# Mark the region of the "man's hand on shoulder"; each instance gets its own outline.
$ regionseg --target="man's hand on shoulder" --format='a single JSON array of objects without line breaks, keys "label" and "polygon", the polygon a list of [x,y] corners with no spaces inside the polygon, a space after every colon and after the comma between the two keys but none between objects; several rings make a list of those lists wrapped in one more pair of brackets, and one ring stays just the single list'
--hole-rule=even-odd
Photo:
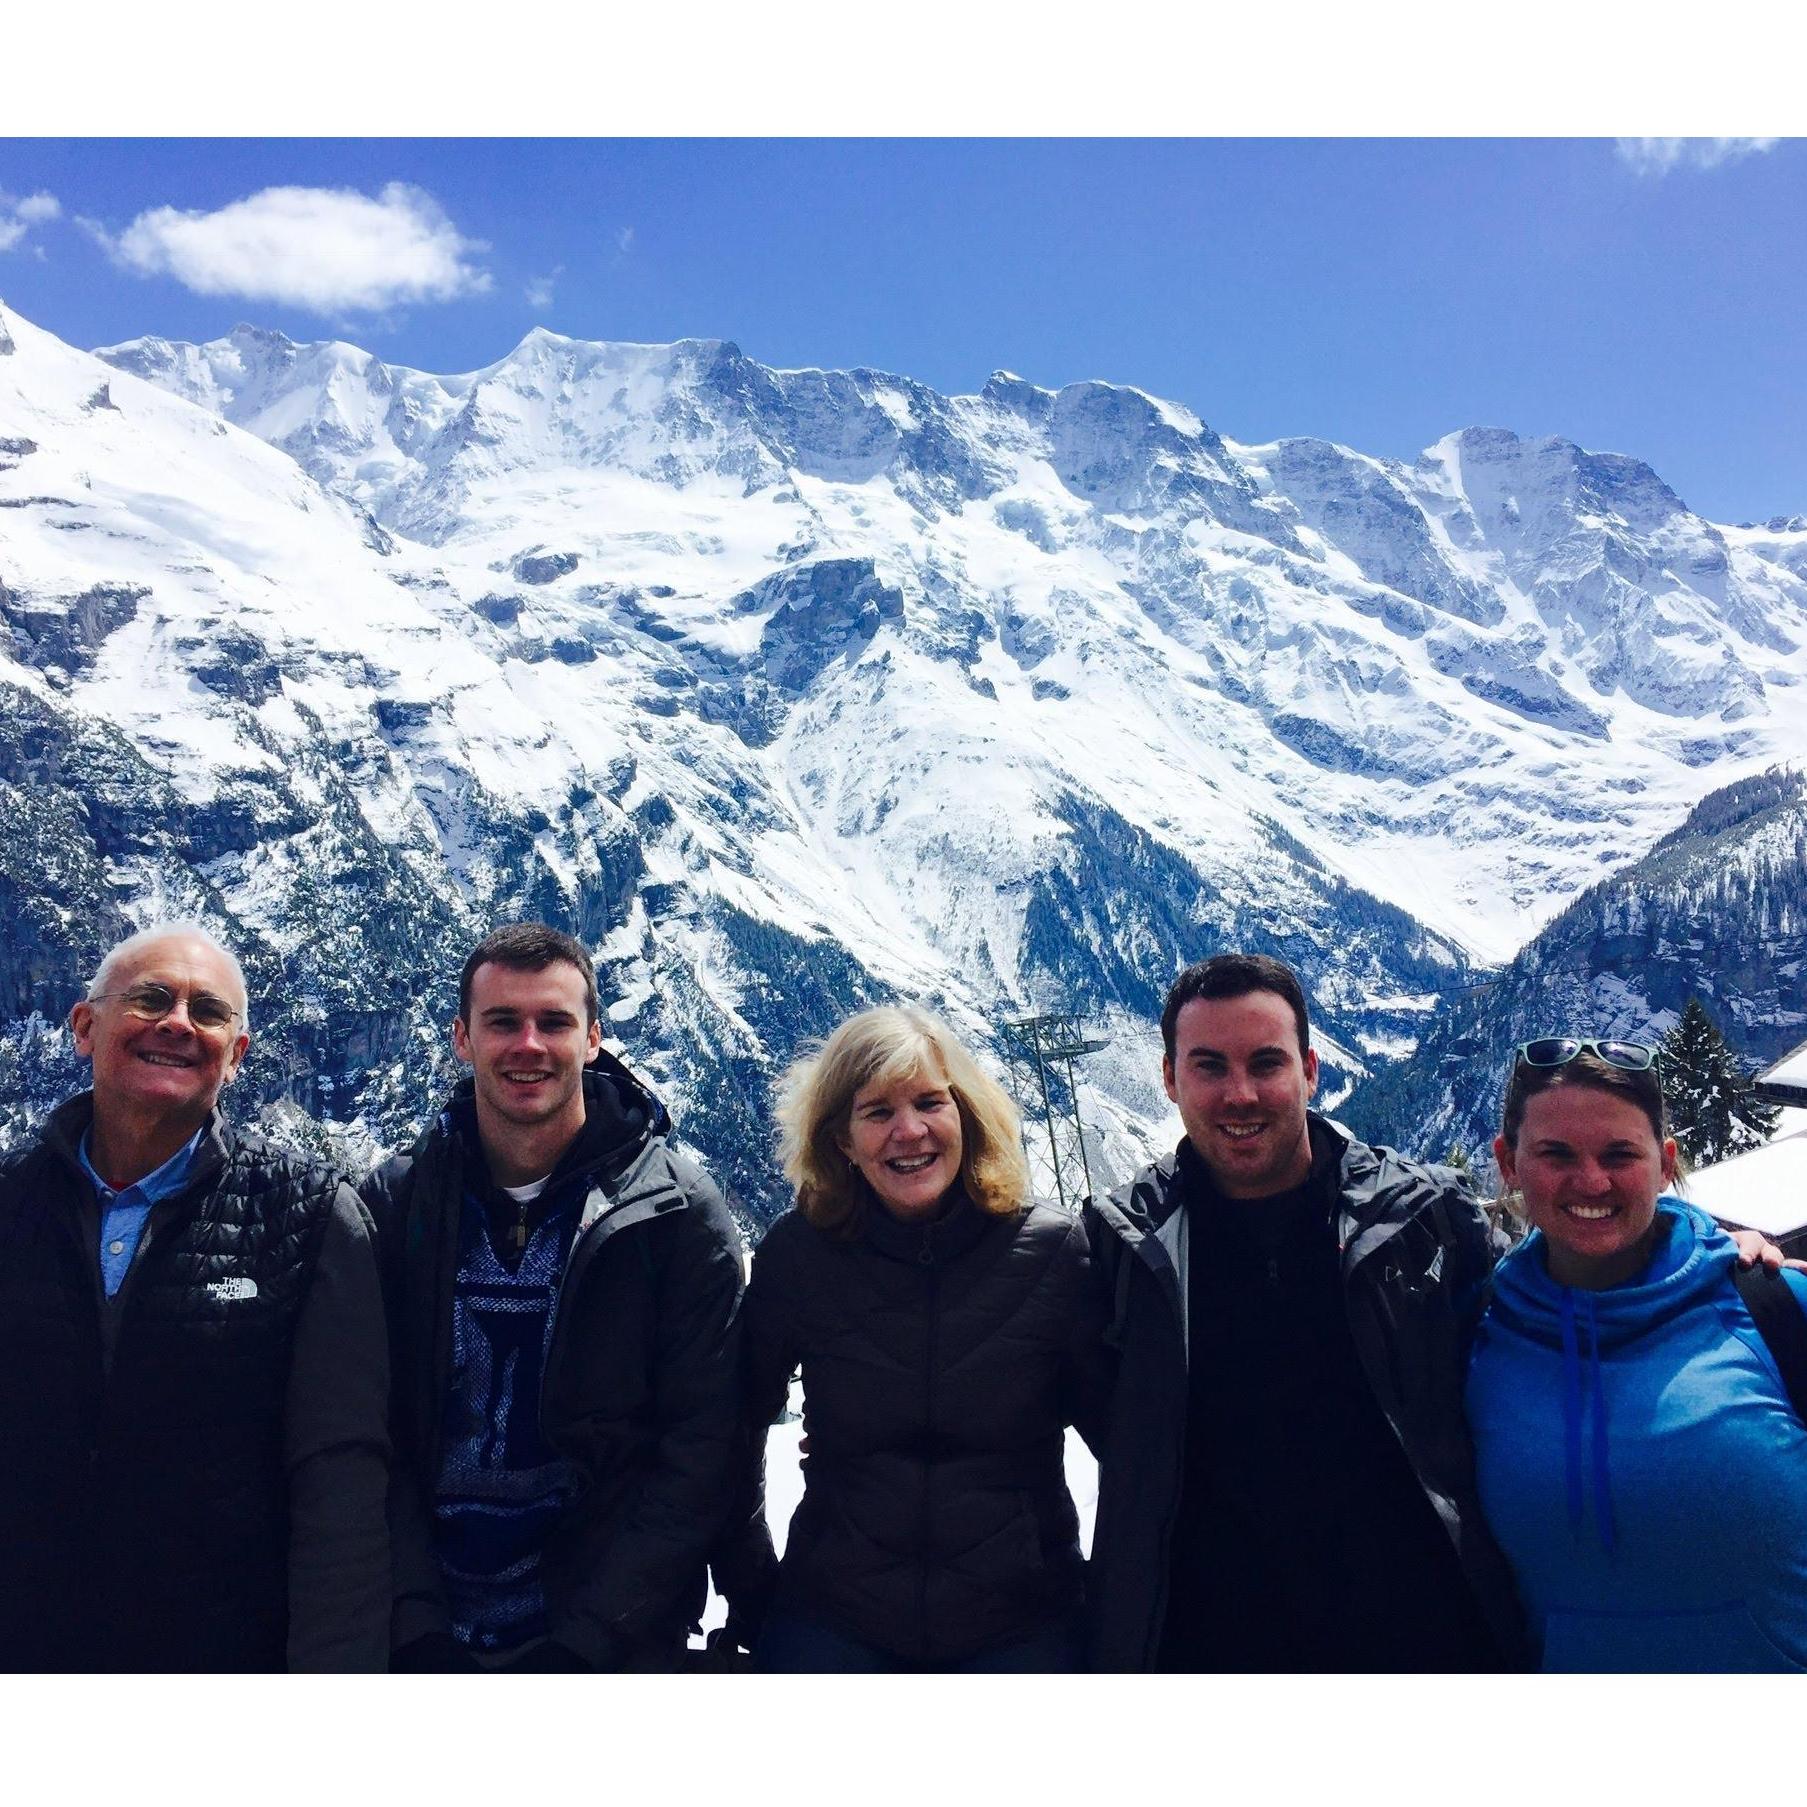
[{"label": "man's hand on shoulder", "polygon": [[1786,1266],[1800,1271],[1807,1271],[1807,1261],[1786,1258],[1781,1248],[1771,1242],[1759,1231],[1748,1229],[1727,1230],[1738,1249],[1738,1265],[1743,1268],[1750,1268],[1760,1264],[1771,1271],[1778,1271]]}]

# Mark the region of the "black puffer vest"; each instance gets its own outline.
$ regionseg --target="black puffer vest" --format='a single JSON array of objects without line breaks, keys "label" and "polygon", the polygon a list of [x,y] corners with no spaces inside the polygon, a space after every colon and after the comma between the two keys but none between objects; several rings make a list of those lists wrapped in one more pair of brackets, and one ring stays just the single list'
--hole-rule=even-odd
[{"label": "black puffer vest", "polygon": [[92,1111],[87,1094],[59,1108],[41,1140],[0,1167],[0,1668],[33,1670],[240,1671],[284,1668],[287,1625],[287,1479],[284,1458],[285,1401],[295,1327],[339,1182],[336,1174],[288,1158],[210,1118],[183,1192],[155,1208],[146,1243],[114,1302],[115,1336],[109,1362],[91,1192],[75,1153]]}]

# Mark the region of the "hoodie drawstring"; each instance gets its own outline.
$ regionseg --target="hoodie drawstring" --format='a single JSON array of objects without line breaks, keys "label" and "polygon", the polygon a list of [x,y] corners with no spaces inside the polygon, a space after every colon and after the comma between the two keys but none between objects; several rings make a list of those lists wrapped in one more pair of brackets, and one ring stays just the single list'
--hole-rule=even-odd
[{"label": "hoodie drawstring", "polygon": [[1565,1459],[1569,1519],[1572,1534],[1578,1538],[1582,1530],[1583,1506],[1580,1448],[1582,1406],[1580,1370],[1572,1288],[1561,1289],[1561,1325],[1564,1360],[1564,1403]]},{"label": "hoodie drawstring", "polygon": [[1615,1535],[1610,1490],[1609,1449],[1603,1373],[1600,1352],[1600,1338],[1591,1293],[1585,1298],[1592,1369],[1594,1415],[1593,1426],[1593,1493],[1596,1524],[1602,1546],[1609,1556],[1615,1550]]},{"label": "hoodie drawstring", "polygon": [[[1561,1288],[1561,1323],[1564,1358],[1565,1459],[1569,1518],[1573,1534],[1580,1535],[1584,1515],[1581,1444],[1583,1411],[1582,1380],[1575,1306],[1576,1288]],[[1609,1555],[1615,1550],[1615,1536],[1611,1503],[1608,1428],[1598,1325],[1591,1295],[1582,1292],[1589,1346],[1593,1416],[1591,1477],[1595,1521],[1601,1545]]]}]

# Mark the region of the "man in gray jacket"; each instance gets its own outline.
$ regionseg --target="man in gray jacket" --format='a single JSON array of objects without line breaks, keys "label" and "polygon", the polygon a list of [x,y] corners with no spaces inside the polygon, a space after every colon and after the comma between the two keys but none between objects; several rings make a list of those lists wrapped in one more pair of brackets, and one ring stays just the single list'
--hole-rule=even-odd
[{"label": "man in gray jacket", "polygon": [[1519,1628],[1510,1576],[1479,1515],[1461,1403],[1466,1347],[1497,1245],[1478,1202],[1458,1175],[1361,1144],[1307,1107],[1318,1077],[1301,987],[1291,970],[1269,957],[1228,954],[1189,967],[1172,986],[1163,1015],[1164,1082],[1186,1129],[1178,1149],[1088,1211],[1093,1255],[1110,1294],[1120,1368],[1101,1481],[1091,1580],[1096,1668],[1200,1671],[1422,1671],[1496,1668],[1517,1658]]},{"label": "man in gray jacket", "polygon": [[60,1106],[39,1138],[0,1165],[0,1657],[0,1669],[100,1671],[369,1670],[386,1667],[388,1544],[385,1523],[387,1362],[380,1293],[367,1221],[353,1191],[330,1171],[286,1156],[226,1123],[217,1106],[249,1046],[246,988],[237,961],[203,927],[179,923],[144,931],[113,948],[69,1019],[78,1051],[93,1062],[93,1088]]}]

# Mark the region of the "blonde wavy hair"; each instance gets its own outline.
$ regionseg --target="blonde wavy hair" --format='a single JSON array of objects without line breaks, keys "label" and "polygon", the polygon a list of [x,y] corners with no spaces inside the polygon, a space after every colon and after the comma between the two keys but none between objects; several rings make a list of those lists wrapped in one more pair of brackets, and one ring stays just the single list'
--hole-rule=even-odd
[{"label": "blonde wavy hair", "polygon": [[945,1023],[921,1008],[887,1006],[868,1009],[846,1020],[819,1046],[792,1064],[779,1082],[777,1111],[783,1172],[795,1191],[797,1206],[811,1224],[822,1230],[853,1230],[871,1198],[870,1188],[843,1151],[855,1097],[870,1085],[890,1087],[919,1075],[941,1075],[955,1102],[962,1132],[961,1184],[972,1203],[985,1213],[1009,1217],[1030,1201],[1030,1178],[1021,1145],[1019,1113],[1001,1085],[986,1073]]}]

